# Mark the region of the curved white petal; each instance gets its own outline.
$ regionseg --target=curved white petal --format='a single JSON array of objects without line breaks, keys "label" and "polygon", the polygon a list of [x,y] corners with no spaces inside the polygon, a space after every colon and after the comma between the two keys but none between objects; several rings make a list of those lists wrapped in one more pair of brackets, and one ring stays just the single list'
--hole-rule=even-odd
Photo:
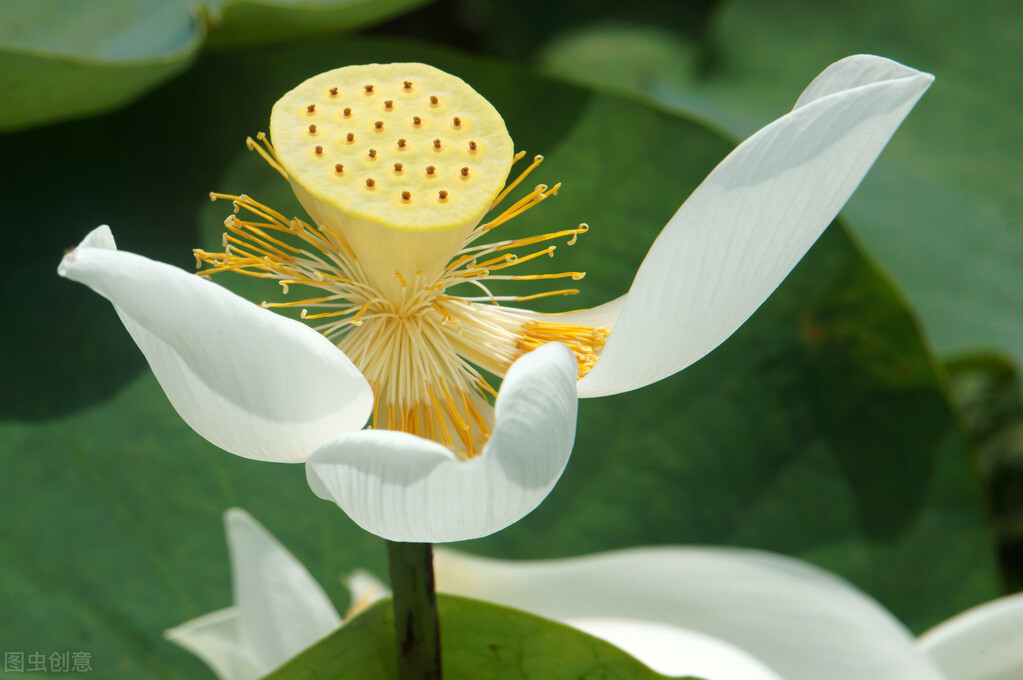
[{"label": "curved white petal", "polygon": [[388,540],[415,542],[447,542],[482,537],[508,526],[532,511],[548,494],[562,474],[574,442],[577,401],[575,389],[577,367],[574,355],[561,344],[551,343],[523,356],[510,367],[496,401],[494,430],[481,455],[462,463],[442,445],[400,432],[373,430],[343,435],[321,446],[307,461],[307,478],[315,494],[335,502],[361,527]]},{"label": "curved white petal", "polygon": [[610,643],[637,659],[653,670],[664,675],[698,677],[703,680],[784,680],[762,663],[739,648],[712,637],[660,623],[621,618],[587,617],[568,619],[565,623]]},{"label": "curved white petal", "polygon": [[873,600],[840,579],[794,559],[748,550],[713,548],[679,548],[665,547],[628,550],[571,559],[517,563],[474,557],[440,549],[435,552],[435,569],[438,591],[482,599],[562,620],[580,617],[615,617],[657,622],[695,631],[724,641],[747,652],[787,680],[939,680],[943,678],[929,657],[918,650],[911,635],[895,618]]},{"label": "curved white petal", "polygon": [[165,631],[164,637],[194,654],[210,667],[220,680],[255,680],[264,675],[258,662],[242,644],[238,628],[238,611],[235,606],[207,614]]},{"label": "curved white petal", "polygon": [[921,74],[916,70],[889,59],[872,55],[860,55],[847,57],[830,65],[822,72],[804,89],[793,108],[797,109],[804,105],[827,96],[870,84],[912,77]]},{"label": "curved white petal", "polygon": [[233,507],[226,512],[224,518],[231,560],[235,605],[203,616],[166,631],[165,637],[200,657],[223,680],[257,680],[338,627],[341,620],[326,594],[294,556],[245,511]]},{"label": "curved white petal", "polygon": [[511,312],[533,320],[555,322],[600,328],[609,331],[613,330],[628,295],[624,295],[595,307],[562,313],[541,313],[530,310],[506,307],[499,308],[506,313]]},{"label": "curved white petal", "polygon": [[324,591],[297,559],[253,518],[242,509],[232,508],[225,513],[225,524],[232,567],[232,579],[235,603],[239,618],[238,628],[242,645],[259,663],[261,674],[268,673],[341,625],[341,619]]},{"label": "curved white petal", "polygon": [[932,656],[945,672],[949,680],[1018,680],[1023,677],[1023,592],[975,607],[940,624],[920,637],[919,642],[920,648]]},{"label": "curved white petal", "polygon": [[664,378],[692,364],[724,341],[763,303],[836,216],[908,112],[934,79],[930,76],[873,56],[841,61],[818,78],[796,109],[765,127],[737,147],[688,198],[655,241],[636,276],[616,324],[595,368],[579,382],[579,396],[599,396],[632,390]]},{"label": "curved white petal", "polygon": [[372,392],[366,380],[342,352],[315,330],[262,308],[199,276],[131,253],[116,250],[108,228],[100,227],[64,257],[58,269],[60,275],[85,284],[111,301],[128,331],[141,349],[174,408],[195,431],[214,444],[237,455],[260,460],[292,462],[303,461],[320,443],[338,434],[362,428],[372,408]]}]

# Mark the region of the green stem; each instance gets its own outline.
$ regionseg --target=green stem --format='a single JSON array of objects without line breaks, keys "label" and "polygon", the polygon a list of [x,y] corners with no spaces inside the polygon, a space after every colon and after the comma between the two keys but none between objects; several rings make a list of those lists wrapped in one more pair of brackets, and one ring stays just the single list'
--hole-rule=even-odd
[{"label": "green stem", "polygon": [[441,659],[439,629],[435,591],[432,545],[428,543],[403,543],[387,541],[390,577],[393,594],[394,621],[399,675],[399,680],[441,680]]}]

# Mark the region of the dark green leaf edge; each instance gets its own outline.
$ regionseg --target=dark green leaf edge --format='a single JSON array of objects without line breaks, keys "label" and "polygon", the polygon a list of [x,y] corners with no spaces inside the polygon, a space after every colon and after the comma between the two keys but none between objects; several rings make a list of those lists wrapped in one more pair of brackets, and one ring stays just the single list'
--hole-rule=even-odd
[{"label": "dark green leaf edge", "polygon": [[230,0],[218,11],[208,10],[210,32],[206,44],[210,48],[235,47],[285,41],[341,31],[351,31],[373,25],[433,2],[432,0],[344,0],[333,6],[302,3],[297,7],[291,5],[285,0]]},{"label": "dark green leaf edge", "polygon": [[[448,595],[438,595],[441,626],[443,677],[447,680],[487,678],[491,680],[523,680],[527,678],[542,678],[546,680],[662,680],[667,677],[655,672],[613,645],[566,625],[517,610],[480,601]],[[343,675],[347,680],[397,678],[392,604],[389,598],[377,603],[348,622],[334,633],[308,649],[268,676],[265,680],[310,680]]]}]

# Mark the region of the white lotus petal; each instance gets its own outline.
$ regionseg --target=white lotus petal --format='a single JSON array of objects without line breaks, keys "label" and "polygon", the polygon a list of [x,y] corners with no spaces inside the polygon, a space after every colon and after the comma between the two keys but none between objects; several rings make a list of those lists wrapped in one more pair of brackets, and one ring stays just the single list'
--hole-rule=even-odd
[{"label": "white lotus petal", "polygon": [[1023,593],[1018,593],[973,608],[940,624],[920,637],[919,646],[937,661],[950,680],[1018,680],[1023,677]]},{"label": "white lotus petal", "polygon": [[242,644],[238,627],[238,611],[235,606],[207,614],[165,631],[164,637],[194,654],[210,667],[220,680],[255,680],[263,675],[258,662]]},{"label": "white lotus petal", "polygon": [[755,551],[715,548],[662,548],[628,550],[572,559],[517,563],[474,557],[440,549],[435,552],[435,568],[438,591],[482,599],[563,620],[579,617],[615,617],[655,622],[703,633],[746,651],[787,680],[939,680],[943,677],[930,658],[918,650],[909,631],[880,605],[845,582],[798,560]]},{"label": "white lotus petal", "polygon": [[[531,319],[552,322],[558,322],[600,328],[609,331],[613,329],[621,312],[627,297],[625,295],[592,308],[563,313],[540,313],[529,310],[518,309],[514,310]],[[511,308],[505,307],[506,311]]]},{"label": "white lotus petal", "polygon": [[322,589],[294,556],[245,511],[233,507],[225,513],[225,526],[232,566],[235,606],[208,614],[166,631],[165,637],[197,655],[223,680],[253,680],[262,677],[340,625],[340,618]]},{"label": "white lotus petal", "polygon": [[233,508],[224,513],[231,563],[235,605],[239,613],[239,634],[242,645],[257,661],[261,674],[266,674],[340,626],[341,619],[324,591],[297,559],[253,518],[241,509]]},{"label": "white lotus petal", "polygon": [[660,623],[618,618],[588,617],[568,619],[565,623],[616,646],[658,673],[674,676],[692,676],[707,680],[784,680],[765,665],[739,648],[712,637]]},{"label": "white lotus petal", "polygon": [[303,461],[318,444],[338,434],[362,428],[372,408],[372,389],[352,363],[326,338],[305,325],[256,306],[220,286],[181,269],[116,249],[106,227],[100,227],[63,258],[58,270],[60,275],[85,284],[111,301],[128,331],[141,349],[175,409],[195,431],[222,449],[248,458],[286,462]]},{"label": "white lotus petal", "polygon": [[915,77],[921,72],[889,59],[872,55],[853,55],[830,65],[805,88],[793,108],[796,109],[806,104],[829,95],[880,82]]},{"label": "white lotus petal", "polygon": [[116,244],[112,233],[108,225],[101,225],[87,234],[85,238],[80,243],[78,248],[99,248],[111,250],[116,250]]},{"label": "white lotus petal", "polygon": [[335,502],[362,528],[390,540],[416,542],[447,542],[481,537],[504,528],[532,511],[548,494],[562,474],[573,446],[577,406],[575,387],[577,368],[575,357],[565,346],[553,342],[523,356],[508,370],[495,405],[496,422],[490,440],[480,455],[468,461],[459,461],[442,445],[404,433],[374,429],[338,437],[320,447],[306,462],[310,487],[321,497]]},{"label": "white lotus petal", "polygon": [[[637,274],[614,329],[595,368],[579,382],[579,396],[598,396],[628,391],[665,378],[695,362],[730,336],[770,295],[838,213],[908,112],[933,80],[933,76],[908,69],[897,71],[886,59],[858,57],[854,65],[837,67],[835,82],[848,80],[856,86],[833,92],[827,76],[796,109],[757,132],[733,151],[688,198],[655,241]],[[853,78],[845,71],[866,74],[863,78]],[[867,75],[884,79],[868,82]]]}]

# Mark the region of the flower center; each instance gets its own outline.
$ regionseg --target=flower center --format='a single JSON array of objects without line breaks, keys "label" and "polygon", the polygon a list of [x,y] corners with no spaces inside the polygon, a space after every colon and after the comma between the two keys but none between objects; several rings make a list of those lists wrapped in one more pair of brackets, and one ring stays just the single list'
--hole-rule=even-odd
[{"label": "flower center", "polygon": [[[261,134],[248,144],[289,181],[318,225],[286,217],[246,196],[210,195],[234,201],[235,213],[225,221],[224,252],[194,251],[203,277],[228,270],[278,280],[286,294],[293,284],[316,288],[318,295],[290,302],[262,303],[267,307],[297,307],[359,367],[375,391],[374,427],[405,431],[439,442],[466,459],[480,452],[492,428],[491,400],[497,395],[485,373],[502,377],[517,357],[547,342],[561,341],[576,353],[581,378],[595,364],[608,331],[564,323],[501,303],[577,293],[577,289],[560,289],[527,296],[495,296],[485,284],[491,280],[582,279],[583,273],[514,274],[517,266],[555,252],[551,241],[565,239],[571,246],[587,225],[537,236],[477,244],[478,239],[556,193],[560,186],[539,185],[482,225],[480,217],[497,207],[542,160],[539,156],[511,183],[504,185],[511,159],[511,141],[497,112],[459,79],[417,63],[338,69],[308,80],[278,102],[271,120],[274,146]],[[370,134],[373,147],[345,149],[349,126],[357,135]],[[391,123],[400,135],[386,154],[380,141]],[[477,289],[474,296],[452,294],[459,287]],[[438,126],[450,117],[448,135],[442,137]],[[397,116],[402,111],[415,117],[401,124]],[[316,120],[296,130],[295,121]],[[375,118],[365,130],[354,125]]]}]

